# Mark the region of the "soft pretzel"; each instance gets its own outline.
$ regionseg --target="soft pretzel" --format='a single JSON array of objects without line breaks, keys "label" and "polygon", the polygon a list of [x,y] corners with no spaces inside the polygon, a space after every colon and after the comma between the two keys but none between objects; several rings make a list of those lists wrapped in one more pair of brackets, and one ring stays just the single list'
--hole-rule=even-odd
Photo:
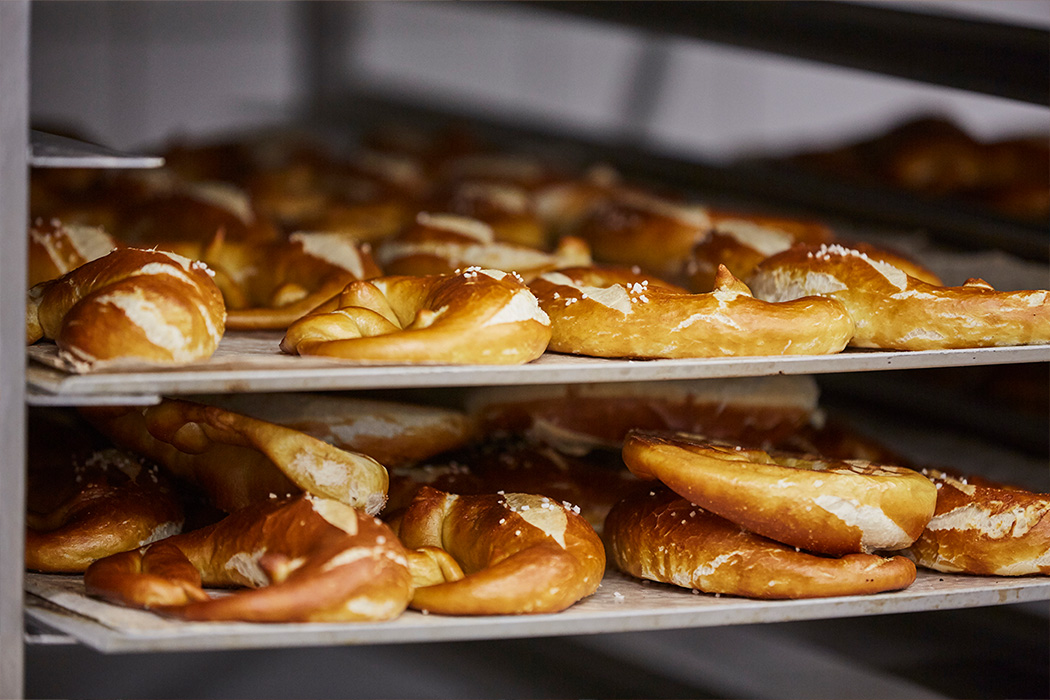
[{"label": "soft pretzel", "polygon": [[389,468],[417,462],[437,454],[462,447],[476,435],[475,421],[464,412],[444,407],[325,393],[293,393],[208,396],[205,402],[222,408],[297,430],[342,449],[365,454]]},{"label": "soft pretzel", "polygon": [[224,332],[225,309],[221,294],[204,264],[162,251],[124,248],[82,265],[58,278],[36,285],[27,292],[26,326],[27,344],[43,338],[54,339],[61,356],[74,367],[94,367],[110,361],[133,360],[161,364],[179,364],[206,359],[213,354]]},{"label": "soft pretzel", "polygon": [[817,405],[819,390],[812,377],[804,375],[775,375],[766,377],[664,381],[475,388],[468,391],[466,405],[482,431],[522,433],[571,454],[581,454],[595,448],[620,450],[630,429],[685,431],[746,444],[778,444],[811,422],[821,418]]},{"label": "soft pretzel", "polygon": [[807,456],[748,449],[680,433],[635,432],[631,433],[624,443],[623,458],[629,469],[641,479],[657,479],[692,502],[751,531],[789,545],[828,555],[901,549],[916,541],[933,514],[937,494],[932,482],[916,471],[896,466],[876,465],[860,460],[824,460]]},{"label": "soft pretzel", "polygon": [[979,477],[955,475],[938,470],[925,470],[926,475],[937,485],[937,501],[935,513],[917,541],[903,553],[922,567],[944,572],[1005,576],[1036,574],[1050,574],[1050,495],[996,483]]},{"label": "soft pretzel", "polygon": [[458,180],[438,188],[439,192],[429,200],[428,207],[430,211],[456,215],[485,223],[491,228],[495,240],[536,249],[545,249],[548,244],[547,229],[537,215],[532,194],[524,187],[510,182],[477,180]]},{"label": "soft pretzel", "polygon": [[596,260],[623,265],[639,265],[647,271],[675,281],[681,274],[692,249],[712,229],[708,208],[699,205],[682,203],[659,195],[630,190],[620,190],[614,196],[600,202],[588,211],[579,225],[577,233],[590,247]]},{"label": "soft pretzel", "polygon": [[886,558],[873,554],[851,553],[838,558],[815,555],[753,533],[696,505],[665,488],[658,486],[650,490],[642,489],[614,506],[605,523],[604,534],[612,560],[619,569],[633,576],[710,593],[767,599],[792,599],[869,594],[906,588],[915,580],[917,570],[912,562],[901,556]]},{"label": "soft pretzel", "polygon": [[832,231],[820,222],[778,217],[739,213],[721,210],[710,210],[711,229],[692,249],[687,265],[687,271],[694,290],[707,291],[713,288],[719,264],[725,265],[733,275],[741,279],[746,279],[758,263],[765,258],[788,248],[798,242],[820,243],[829,242],[832,238]]},{"label": "soft pretzel", "polygon": [[580,282],[586,277],[572,269],[543,274],[529,285],[551,322],[552,335],[549,347],[552,351],[602,357],[661,358],[817,354],[841,352],[853,333],[853,322],[842,305],[816,296],[784,303],[771,303],[754,298],[748,288],[721,266],[714,292],[699,294],[677,292],[644,282],[601,284]]},{"label": "soft pretzel", "polygon": [[83,572],[90,563],[104,556],[138,547],[179,532],[185,522],[181,503],[157,467],[110,446],[91,433],[72,414],[35,410],[29,415],[25,562],[27,569],[49,572]]},{"label": "soft pretzel", "polygon": [[27,285],[31,287],[48,280],[55,279],[89,261],[99,258],[121,245],[101,227],[64,223],[55,217],[47,221],[38,218],[29,229]]},{"label": "soft pretzel", "polygon": [[[147,608],[159,613],[190,620],[236,620],[264,622],[388,620],[403,613],[411,593],[411,580],[405,552],[387,525],[339,501],[304,494],[297,497],[256,504],[230,515],[216,524],[100,560],[87,569],[84,579],[87,594],[128,606]],[[215,598],[208,595],[201,586],[245,586],[253,589]]]},{"label": "soft pretzel", "polygon": [[216,272],[216,281],[222,291],[227,308],[227,328],[241,330],[282,329],[338,296],[349,282],[378,276],[381,272],[371,257],[369,248],[345,234],[324,232],[295,232],[284,241],[267,243],[227,241],[221,232],[204,245],[189,243],[161,246],[205,263]]},{"label": "soft pretzel", "polygon": [[459,364],[518,364],[531,361],[543,354],[550,337],[550,322],[526,286],[513,276],[497,270],[469,269],[458,274],[415,277],[395,276],[351,283],[344,291],[335,310],[312,314],[291,325],[281,343],[281,349],[288,354],[315,355],[363,362],[386,363]]},{"label": "soft pretzel", "polygon": [[970,279],[961,287],[946,287],[923,282],[896,266],[854,249],[832,244],[828,246],[797,246],[767,259],[758,266],[749,281],[757,297],[770,301],[787,301],[816,294],[842,302],[855,322],[856,328],[850,346],[903,350],[928,350],[1050,343],[1050,305],[1047,291],[996,291],[983,280]]},{"label": "soft pretzel", "polygon": [[445,492],[458,494],[525,493],[545,496],[559,503],[571,503],[595,530],[599,531],[610,508],[639,482],[623,464],[618,451],[593,452],[585,456],[565,454],[553,447],[527,439],[508,438],[483,443],[446,455],[442,459],[415,466],[392,470],[388,508],[391,513],[403,508],[419,488],[425,485]]},{"label": "soft pretzel", "polygon": [[537,248],[497,240],[493,228],[480,220],[447,214],[432,214],[424,212],[419,214],[414,225],[409,227],[398,236],[381,243],[376,256],[387,275],[419,275],[446,274],[472,266],[517,273],[527,280],[543,272],[565,266],[590,264],[589,248],[580,240],[571,237],[562,240],[555,251],[549,253]]},{"label": "soft pretzel", "polygon": [[589,524],[571,508],[542,495],[515,494],[454,495],[423,486],[393,524],[403,544],[411,550],[427,549],[413,558],[444,562],[437,572],[432,565],[423,569],[431,572],[426,580],[418,580],[411,604],[414,609],[443,614],[472,615],[547,613],[562,611],[597,590],[604,572],[605,560],[603,544]]},{"label": "soft pretzel", "polygon": [[292,429],[211,406],[186,401],[166,399],[159,404],[147,407],[95,407],[82,409],[88,420],[117,444],[149,457],[179,477],[202,488],[217,508],[231,512],[276,495],[281,496],[301,491],[338,500],[374,514],[381,509],[385,501],[388,478],[385,468],[370,457],[341,449]]}]

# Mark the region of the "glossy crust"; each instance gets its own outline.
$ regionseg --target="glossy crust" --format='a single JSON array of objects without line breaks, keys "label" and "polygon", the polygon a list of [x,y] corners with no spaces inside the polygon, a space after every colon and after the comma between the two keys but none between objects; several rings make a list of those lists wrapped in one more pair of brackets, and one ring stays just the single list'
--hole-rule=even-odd
[{"label": "glossy crust", "polygon": [[417,586],[410,606],[416,609],[451,615],[476,615],[550,613],[564,610],[596,590],[604,574],[605,558],[603,544],[589,524],[571,508],[539,495],[515,494],[453,495],[423,486],[394,524],[404,546],[417,551]]},{"label": "glossy crust", "polygon": [[190,243],[164,245],[160,247],[203,262],[213,270],[227,307],[227,328],[239,330],[282,329],[338,296],[349,282],[380,276],[380,270],[372,258],[369,247],[358,242],[348,234],[325,232],[296,232],[281,242],[259,243],[226,240],[221,232],[204,244]]},{"label": "glossy crust", "polygon": [[693,504],[665,488],[658,486],[650,490],[642,489],[615,506],[607,517],[604,533],[611,559],[619,569],[633,576],[706,592],[765,599],[790,599],[869,594],[906,588],[915,580],[916,570],[912,562],[901,556],[886,558],[871,554],[849,554],[837,558],[811,554],[755,534]]},{"label": "glossy crust", "polygon": [[853,333],[853,322],[840,303],[814,296],[785,303],[771,303],[754,298],[747,287],[721,266],[715,290],[702,295],[678,292],[640,282],[632,284],[615,283],[586,285],[578,271],[568,270],[544,274],[529,285],[551,320],[552,334],[550,345],[552,351],[600,357],[655,358],[684,358],[836,353],[842,350]]},{"label": "glossy crust", "polygon": [[1050,295],[1046,290],[998,292],[982,280],[972,279],[958,287],[938,286],[921,281],[900,268],[854,249],[835,245],[818,247],[798,246],[764,260],[749,280],[756,296],[771,301],[784,301],[815,294],[838,300],[847,308],[857,327],[850,346],[902,350],[929,350],[1050,343]]},{"label": "glossy crust", "polygon": [[[392,620],[403,612],[411,594],[411,580],[405,552],[389,528],[376,519],[340,502],[304,494],[290,499],[257,504],[229,516],[217,524],[100,560],[87,569],[84,579],[88,594],[127,606],[147,608],[159,613],[188,620],[238,620],[259,622]],[[201,586],[248,586],[249,590],[212,598]]]},{"label": "glossy crust", "polygon": [[1004,576],[1050,574],[1050,495],[1002,485],[977,477],[965,477],[930,469],[927,474],[937,485],[937,502],[935,514],[917,541],[904,553],[922,567],[944,572]]},{"label": "glossy crust", "polygon": [[624,461],[635,475],[643,479],[658,479],[684,498],[753,532],[802,549],[831,555],[901,549],[915,542],[932,516],[936,501],[936,488],[923,474],[901,467],[873,464],[860,460],[838,461],[748,449],[679,433],[648,433],[639,431],[629,434],[623,449]]},{"label": "glossy crust", "polygon": [[281,349],[288,354],[315,355],[359,362],[438,364],[521,364],[538,358],[546,349],[550,336],[549,320],[539,307],[529,289],[513,276],[500,271],[471,269],[458,274],[415,277],[394,276],[349,284],[334,308],[310,315],[291,325],[281,343]]},{"label": "glossy crust", "polygon": [[261,501],[302,491],[340,501],[374,514],[381,509],[385,501],[388,478],[385,468],[370,457],[340,449],[293,429],[203,404],[169,399],[150,407],[93,407],[82,410],[90,422],[117,444],[153,459],[177,476],[203,489],[217,508],[231,512]]},{"label": "glossy crust", "polygon": [[84,264],[60,277],[35,286],[27,292],[26,325],[27,344],[44,338],[55,340],[63,358],[75,368],[94,368],[102,364],[123,360],[162,364],[179,364],[208,359],[214,352],[225,330],[225,308],[221,293],[203,264],[163,251],[122,248]]}]

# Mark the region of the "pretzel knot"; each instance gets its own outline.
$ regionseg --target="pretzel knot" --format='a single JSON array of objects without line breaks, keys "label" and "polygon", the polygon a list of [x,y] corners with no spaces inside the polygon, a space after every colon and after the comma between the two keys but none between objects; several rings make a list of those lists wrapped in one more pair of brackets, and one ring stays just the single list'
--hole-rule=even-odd
[{"label": "pretzel knot", "polygon": [[290,326],[280,346],[288,354],[329,356],[358,362],[452,364],[521,364],[535,359],[543,353],[550,338],[550,322],[527,287],[514,276],[500,271],[473,268],[455,274],[416,277],[394,276],[350,283],[333,307],[305,317]]}]

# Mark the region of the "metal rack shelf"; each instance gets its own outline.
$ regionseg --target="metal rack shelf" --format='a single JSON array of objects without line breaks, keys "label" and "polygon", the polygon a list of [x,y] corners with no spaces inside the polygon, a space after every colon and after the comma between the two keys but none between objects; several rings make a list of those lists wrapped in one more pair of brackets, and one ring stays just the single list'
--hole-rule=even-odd
[{"label": "metal rack shelf", "polygon": [[50,168],[143,169],[157,168],[164,165],[164,158],[157,156],[130,154],[66,137],[33,130],[30,135],[30,150],[28,160],[30,167]]}]

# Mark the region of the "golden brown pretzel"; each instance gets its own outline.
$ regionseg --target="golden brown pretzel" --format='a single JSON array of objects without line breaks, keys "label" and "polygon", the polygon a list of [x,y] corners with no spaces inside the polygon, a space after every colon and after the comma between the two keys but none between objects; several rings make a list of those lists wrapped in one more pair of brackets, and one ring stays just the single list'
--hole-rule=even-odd
[{"label": "golden brown pretzel", "polygon": [[565,270],[544,274],[530,283],[530,287],[551,320],[551,351],[601,357],[680,358],[836,353],[842,350],[853,333],[853,323],[843,306],[815,296],[782,304],[770,303],[754,298],[748,288],[721,266],[714,291],[703,295],[678,292],[645,283],[586,285],[577,271]]},{"label": "golden brown pretzel", "polygon": [[614,506],[605,523],[604,537],[609,546],[611,559],[619,569],[633,576],[706,592],[767,599],[789,599],[868,594],[905,588],[914,581],[917,572],[913,563],[901,556],[886,558],[872,554],[855,553],[836,558],[811,554],[750,532],[696,505],[665,488],[658,486],[650,490],[642,489]]},{"label": "golden brown pretzel", "polygon": [[553,252],[495,239],[495,231],[486,223],[476,219],[448,214],[434,214],[423,212],[418,215],[414,225],[408,227],[398,236],[382,243],[376,255],[387,275],[419,275],[446,274],[473,266],[516,273],[528,280],[545,271],[572,265],[585,265],[590,263],[589,249],[580,239],[564,238]]},{"label": "golden brown pretzel", "polygon": [[82,409],[88,420],[117,444],[153,459],[179,477],[202,488],[218,508],[231,512],[260,501],[301,491],[338,500],[374,514],[381,509],[385,501],[388,478],[385,468],[370,457],[342,450],[296,430],[203,404],[168,399],[152,407],[95,407]]},{"label": "golden brown pretzel", "polygon": [[156,467],[111,446],[76,419],[75,414],[37,409],[29,414],[25,562],[28,569],[51,572],[82,572],[91,562],[108,555],[141,546],[179,532],[184,522],[182,505],[165,478]]},{"label": "golden brown pretzel", "polygon": [[916,540],[932,516],[936,500],[936,487],[920,473],[902,467],[876,465],[860,460],[823,460],[809,456],[774,453],[711,441],[687,434],[634,431],[628,436],[623,448],[624,461],[635,475],[643,479],[657,479],[688,500],[756,533],[795,547],[832,555],[902,549]]},{"label": "golden brown pretzel", "polygon": [[362,245],[346,234],[323,232],[296,232],[281,242],[259,243],[226,240],[221,232],[205,244],[189,243],[165,245],[161,247],[203,262],[214,270],[227,307],[227,329],[282,329],[338,296],[345,286],[352,281],[377,277],[380,273],[367,245]]},{"label": "golden brown pretzel", "polygon": [[91,260],[99,258],[121,245],[101,227],[62,223],[58,218],[47,221],[37,219],[29,229],[27,286],[32,287],[42,282],[56,278]]},{"label": "golden brown pretzel", "polygon": [[767,259],[757,267],[749,281],[757,297],[771,301],[785,301],[816,294],[841,301],[855,321],[856,329],[850,346],[904,350],[927,350],[1050,343],[1050,291],[997,291],[982,280],[970,279],[961,287],[947,287],[926,283],[912,276],[897,266],[850,248],[833,246],[797,246]]},{"label": "golden brown pretzel", "polygon": [[428,200],[427,211],[461,216],[485,223],[493,232],[494,240],[537,249],[545,249],[548,244],[548,234],[546,228],[538,217],[532,195],[525,187],[505,181],[459,180],[439,185],[437,193]]},{"label": "golden brown pretzel", "polygon": [[917,541],[903,553],[921,566],[939,571],[1002,576],[1037,574],[1050,574],[1050,495],[995,483],[978,477],[956,475],[937,470],[927,470],[925,474],[937,484],[937,503],[935,513]]},{"label": "golden brown pretzel", "polygon": [[605,557],[602,543],[589,524],[571,508],[545,497],[525,494],[454,495],[423,486],[393,524],[403,544],[410,549],[430,548],[425,559],[443,561],[440,573],[430,566],[429,584],[415,588],[411,607],[435,613],[463,615],[545,613],[561,611],[596,591],[604,573]]},{"label": "golden brown pretzel", "polygon": [[176,255],[159,251],[124,248],[84,264],[59,278],[42,283],[27,292],[26,326],[27,344],[45,338],[55,340],[62,357],[74,367],[93,367],[109,361],[132,360],[162,364],[178,364],[206,359],[213,354],[224,332],[225,309],[221,294],[204,265]]},{"label": "golden brown pretzel", "polygon": [[[340,502],[304,494],[294,498],[261,503],[234,513],[216,524],[100,560],[87,569],[84,579],[88,594],[127,606],[148,608],[159,613],[190,620],[237,620],[263,622],[387,620],[396,617],[406,608],[412,590],[405,551],[389,528],[374,518]],[[225,596],[210,597],[201,586],[246,586],[253,589]]]},{"label": "golden brown pretzel", "polygon": [[711,221],[711,230],[693,248],[686,268],[694,290],[705,292],[713,288],[719,264],[725,265],[733,275],[740,279],[747,279],[756,265],[765,258],[790,247],[797,242],[818,243],[829,242],[832,238],[832,231],[820,222],[733,212],[721,210],[710,210],[709,214]]},{"label": "golden brown pretzel", "polygon": [[631,429],[684,431],[747,444],[778,444],[819,417],[817,383],[808,375],[775,375],[766,377],[662,381],[658,382],[626,382],[508,387],[485,387],[468,390],[466,405],[483,431],[522,433],[572,454],[581,454],[595,448],[621,450],[624,439]]},{"label": "golden brown pretzel", "polygon": [[291,325],[281,343],[281,349],[288,354],[317,355],[360,362],[442,364],[521,364],[538,358],[545,351],[550,335],[549,321],[526,286],[511,275],[495,270],[469,269],[458,274],[415,277],[395,276],[351,283],[341,295],[336,309],[312,314]]}]

